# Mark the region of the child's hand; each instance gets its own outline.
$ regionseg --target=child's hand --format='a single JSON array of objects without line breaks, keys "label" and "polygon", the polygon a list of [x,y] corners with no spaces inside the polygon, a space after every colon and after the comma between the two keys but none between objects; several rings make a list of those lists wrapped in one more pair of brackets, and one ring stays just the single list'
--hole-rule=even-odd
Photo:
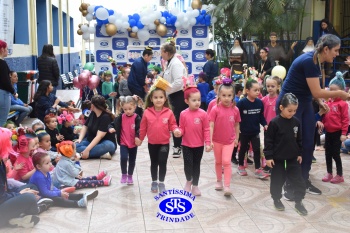
[{"label": "child's hand", "polygon": [[135,145],[137,146],[141,146],[142,142],[140,139],[136,137],[135,140]]},{"label": "child's hand", "polygon": [[271,168],[273,168],[273,167],[275,164],[273,159],[269,159],[271,160],[266,160],[266,165]]},{"label": "child's hand", "polygon": [[320,121],[318,121],[316,122],[316,126],[318,129],[318,133],[321,134],[322,134],[324,128],[324,124]]},{"label": "child's hand", "polygon": [[302,162],[302,158],[303,157],[299,156],[298,155],[297,160],[299,163],[300,165]]},{"label": "child's hand", "polygon": [[212,148],[211,147],[209,144],[208,146],[206,146],[205,150],[206,152],[210,152]]},{"label": "child's hand", "polygon": [[179,129],[175,129],[173,132],[175,137],[181,137],[181,131]]},{"label": "child's hand", "polygon": [[214,147],[214,145],[212,141],[210,145],[211,149],[215,148]]},{"label": "child's hand", "polygon": [[64,140],[64,136],[60,134],[59,134],[57,135],[56,136],[57,140],[60,141]]},{"label": "child's hand", "polygon": [[61,157],[59,156],[58,156],[54,159],[56,163],[58,163]]},{"label": "child's hand", "polygon": [[329,106],[322,101],[320,101],[319,104],[320,109],[319,111],[319,115],[322,116],[322,115],[327,113],[328,111],[329,113],[330,108],[329,110]]},{"label": "child's hand", "polygon": [[344,135],[343,136],[342,134],[340,138],[341,142],[343,142],[348,138]]},{"label": "child's hand", "polygon": [[70,194],[64,191],[61,191],[61,197],[65,199],[68,199],[69,195]]},{"label": "child's hand", "polygon": [[109,131],[109,133],[115,133],[117,131],[113,128],[110,128]]},{"label": "child's hand", "polygon": [[23,168],[24,164],[22,163],[18,164],[15,164],[14,169],[16,171],[17,171]]}]

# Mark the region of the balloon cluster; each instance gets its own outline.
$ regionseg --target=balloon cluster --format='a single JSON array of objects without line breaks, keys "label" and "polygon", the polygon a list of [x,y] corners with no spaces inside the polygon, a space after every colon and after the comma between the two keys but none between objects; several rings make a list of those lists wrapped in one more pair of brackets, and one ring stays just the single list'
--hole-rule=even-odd
[{"label": "balloon cluster", "polygon": [[141,41],[147,41],[150,37],[149,30],[155,30],[159,36],[165,36],[167,33],[167,26],[174,26],[178,28],[182,28],[187,29],[195,25],[204,25],[209,26],[217,21],[216,17],[211,17],[210,12],[214,10],[216,6],[214,4],[202,5],[201,0],[192,0],[192,5],[182,12],[179,9],[175,8],[168,11],[157,11],[150,7],[144,10],[140,13],[134,13],[136,14],[126,16],[112,10],[108,10],[102,6],[95,6],[84,3],[82,3],[79,9],[89,22],[96,18],[96,24],[101,28],[100,33],[106,36],[112,36],[116,34],[118,30],[126,31],[130,32],[130,37],[137,38]]},{"label": "balloon cluster", "polygon": [[84,40],[86,40],[90,39],[90,34],[94,34],[95,33],[95,29],[94,27],[90,27],[89,24],[80,24],[78,25],[79,29],[78,28],[77,33],[78,35],[82,35]]},{"label": "balloon cluster", "polygon": [[220,73],[222,77],[231,78],[231,70],[230,69],[225,67],[226,68],[221,68]]},{"label": "balloon cluster", "polygon": [[92,90],[99,86],[100,80],[100,79],[97,75],[93,75],[92,72],[94,68],[94,65],[91,63],[86,63],[84,67],[84,68],[83,72],[78,75],[80,76],[75,77],[73,80],[73,84],[76,88],[81,89],[85,87],[86,86],[88,86],[90,90]]}]

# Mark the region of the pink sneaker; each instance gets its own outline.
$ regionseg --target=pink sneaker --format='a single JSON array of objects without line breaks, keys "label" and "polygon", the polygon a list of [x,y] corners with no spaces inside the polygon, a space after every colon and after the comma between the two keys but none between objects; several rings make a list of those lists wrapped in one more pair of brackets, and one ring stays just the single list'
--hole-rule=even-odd
[{"label": "pink sneaker", "polygon": [[327,173],[322,179],[323,182],[328,182],[332,180],[333,179],[333,175],[331,173]]},{"label": "pink sneaker", "polygon": [[246,168],[248,167],[247,158],[244,159],[244,163],[243,167]]},{"label": "pink sneaker", "polygon": [[184,191],[191,192],[191,190],[192,182],[190,181],[186,181],[186,183],[184,187]]},{"label": "pink sneaker", "polygon": [[195,196],[201,196],[201,192],[198,187],[199,186],[192,186],[192,190],[191,193]]},{"label": "pink sneaker", "polygon": [[129,185],[133,185],[133,179],[132,175],[127,175],[127,184]]},{"label": "pink sneaker", "polygon": [[224,190],[224,196],[231,196],[232,194],[231,189],[230,191],[230,187],[225,187]]},{"label": "pink sneaker", "polygon": [[266,161],[265,157],[262,157],[261,160],[261,167],[265,167],[266,165]]},{"label": "pink sneaker", "polygon": [[96,177],[97,177],[97,180],[102,180],[106,175],[107,177],[108,172],[105,170],[101,171]]},{"label": "pink sneaker", "polygon": [[239,166],[237,172],[240,176],[247,176],[247,173],[244,166]]},{"label": "pink sneaker", "polygon": [[222,181],[217,181],[216,183],[215,190],[219,191],[223,190],[223,185]]},{"label": "pink sneaker", "polygon": [[122,176],[120,181],[123,185],[124,184],[127,182],[127,174],[122,174]]},{"label": "pink sneaker", "polygon": [[265,172],[261,169],[257,169],[256,168],[255,173],[256,178],[261,179],[265,179],[269,177],[269,174],[263,173]]},{"label": "pink sneaker", "polygon": [[107,176],[102,179],[104,182],[104,186],[109,186],[111,183],[111,179],[113,178],[109,175]]},{"label": "pink sneaker", "polygon": [[336,184],[344,182],[344,180],[343,176],[336,175],[334,178],[332,178],[330,182],[334,184]]}]

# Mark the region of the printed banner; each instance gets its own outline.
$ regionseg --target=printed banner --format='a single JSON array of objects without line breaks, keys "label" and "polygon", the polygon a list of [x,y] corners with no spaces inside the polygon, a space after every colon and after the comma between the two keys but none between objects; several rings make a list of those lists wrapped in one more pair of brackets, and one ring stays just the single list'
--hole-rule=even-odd
[{"label": "printed banner", "polygon": [[[95,69],[97,73],[100,70],[112,70],[115,75],[117,74],[117,70],[113,68],[108,60],[108,56],[112,56],[119,66],[127,63],[132,64],[136,58],[140,57],[145,47],[148,46],[153,47],[153,52],[154,54],[151,63],[156,64],[161,64],[161,59],[160,46],[165,42],[167,38],[172,36],[176,28],[172,26],[166,27],[168,28],[167,35],[163,37],[160,37],[155,30],[150,30],[151,38],[143,43],[139,40],[128,36],[130,32],[119,31],[113,37],[105,36],[100,33],[100,27],[96,26],[96,31],[94,40],[95,44]],[[206,61],[205,56],[205,51],[209,46],[209,32],[207,26],[194,26],[189,29],[178,29],[176,40],[177,53],[182,54],[188,69],[188,73],[191,74],[197,75],[201,72]]]},{"label": "printed banner", "polygon": [[0,31],[1,39],[5,41],[7,43],[8,47],[8,54],[12,55],[13,51],[13,47],[14,29],[14,4],[13,0],[0,0]]}]

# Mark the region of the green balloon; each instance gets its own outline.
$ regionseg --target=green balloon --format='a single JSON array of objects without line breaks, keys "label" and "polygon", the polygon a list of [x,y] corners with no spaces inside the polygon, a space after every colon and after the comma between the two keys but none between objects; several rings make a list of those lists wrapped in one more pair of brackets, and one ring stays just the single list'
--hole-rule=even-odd
[{"label": "green balloon", "polygon": [[90,62],[86,63],[84,66],[84,70],[88,70],[92,72],[94,69],[94,64]]}]

